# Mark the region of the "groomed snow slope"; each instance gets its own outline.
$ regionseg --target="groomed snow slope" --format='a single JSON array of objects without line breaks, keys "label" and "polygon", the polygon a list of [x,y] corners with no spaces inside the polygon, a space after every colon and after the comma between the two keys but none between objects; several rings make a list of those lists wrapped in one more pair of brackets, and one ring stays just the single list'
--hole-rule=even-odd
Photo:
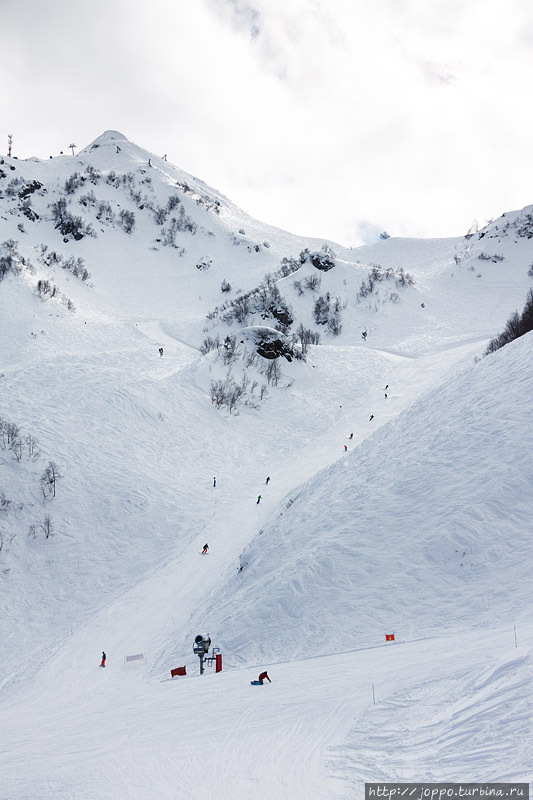
[{"label": "groomed snow slope", "polygon": [[26,696],[2,705],[3,743],[1,758],[2,796],[10,800],[89,800],[96,795],[114,800],[150,798],[194,800],[199,791],[214,793],[225,800],[244,800],[252,795],[260,800],[344,798],[364,798],[364,781],[527,781],[531,779],[531,666],[529,654],[533,641],[530,628],[526,647],[514,648],[512,629],[443,638],[270,666],[273,684],[255,688],[248,682],[257,677],[258,667],[188,678],[147,682],[145,674],[111,659],[105,671],[80,659],[78,671],[65,670],[61,656],[50,661],[44,684],[30,687]]}]

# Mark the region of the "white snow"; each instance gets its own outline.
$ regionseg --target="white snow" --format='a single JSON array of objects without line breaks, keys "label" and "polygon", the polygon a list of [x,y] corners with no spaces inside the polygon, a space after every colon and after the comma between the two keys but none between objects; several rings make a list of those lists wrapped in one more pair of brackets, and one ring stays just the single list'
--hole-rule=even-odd
[{"label": "white snow", "polygon": [[[34,265],[0,282],[0,416],[38,439],[40,454],[35,460],[0,449],[0,641],[0,800],[192,798],[207,792],[220,799],[362,798],[365,781],[531,781],[531,722],[531,586],[533,495],[531,406],[533,333],[478,361],[488,341],[526,301],[533,244],[497,219],[480,237],[421,241],[391,239],[351,251],[321,240],[306,240],[253,221],[217,191],[109,130],[77,155],[47,161],[4,159],[0,184],[0,243],[15,239],[19,254]],[[281,360],[282,379],[257,408],[241,405],[235,415],[211,406],[209,382],[228,373],[215,351],[200,355],[203,337],[240,331],[206,314],[278,269],[281,260],[325,244],[336,250],[336,268],[320,274],[320,290],[300,295],[293,283],[319,272],[308,262],[276,284],[301,323],[322,333],[305,362]],[[105,178],[133,172],[134,190],[161,209],[175,193],[198,230],[177,233],[177,247],[164,246],[151,209]],[[88,176],[88,164],[104,175],[69,194],[70,210],[92,224],[98,237],[64,242],[49,213],[72,172]],[[386,300],[394,286],[380,284],[373,296],[358,302],[358,288],[373,264],[412,273],[416,285],[398,290],[398,303]],[[313,322],[313,298],[327,292],[343,300],[342,331],[337,338]],[[208,631],[223,655],[224,671],[201,676],[192,645],[195,634]],[[99,201],[136,214],[131,235],[77,201],[92,190]],[[86,283],[38,258],[41,243],[65,257],[82,257],[91,276]],[[44,499],[39,479],[48,460],[60,468],[56,499]],[[33,292],[38,279],[49,279],[77,307],[73,313],[57,298],[42,299]],[[30,194],[37,222],[24,216],[16,193],[34,179],[47,188]],[[49,513],[56,533],[46,540],[39,526]],[[249,686],[267,668],[273,684]],[[188,676],[170,679],[170,669],[185,664]],[[123,657],[137,652],[147,659],[126,664]],[[205,197],[220,202],[220,214],[207,207]],[[224,278],[233,286],[227,298],[219,289]],[[275,325],[255,315],[247,325]],[[5,190],[12,178],[22,178],[14,193]],[[109,656],[105,670],[98,667],[101,650]],[[477,258],[481,254],[505,256],[500,262]],[[213,262],[207,271],[196,268],[203,257]]]}]

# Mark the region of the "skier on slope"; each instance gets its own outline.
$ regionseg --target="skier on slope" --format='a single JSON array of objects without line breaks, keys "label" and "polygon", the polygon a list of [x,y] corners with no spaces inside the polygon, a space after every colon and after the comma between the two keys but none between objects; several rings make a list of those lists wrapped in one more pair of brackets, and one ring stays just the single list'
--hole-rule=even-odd
[{"label": "skier on slope", "polygon": [[268,485],[271,479],[269,478],[271,477],[267,477],[265,481],[265,484]]},{"label": "skier on slope", "polygon": [[258,495],[257,502],[257,504],[259,504],[262,498],[262,496],[260,495]]},{"label": "skier on slope", "polygon": [[207,543],[205,543],[202,552],[202,554],[207,554],[208,552],[209,547]]},{"label": "skier on slope", "polygon": [[258,678],[259,682],[261,685],[263,684],[265,679],[267,679],[271,684],[271,680],[268,675],[267,671],[265,671],[261,673]]},{"label": "skier on slope", "polygon": [[102,657],[100,667],[105,667],[106,665],[106,654],[103,650],[102,655]]}]

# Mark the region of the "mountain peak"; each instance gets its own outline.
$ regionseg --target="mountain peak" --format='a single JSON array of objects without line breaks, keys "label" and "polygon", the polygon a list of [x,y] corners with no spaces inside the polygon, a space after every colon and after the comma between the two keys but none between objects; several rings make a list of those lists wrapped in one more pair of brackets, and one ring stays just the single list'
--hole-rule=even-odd
[{"label": "mountain peak", "polygon": [[129,143],[129,141],[125,135],[118,131],[112,130],[106,130],[92,142],[84,148],[82,152],[88,152],[99,147],[111,144],[115,145],[120,142],[125,143]]}]

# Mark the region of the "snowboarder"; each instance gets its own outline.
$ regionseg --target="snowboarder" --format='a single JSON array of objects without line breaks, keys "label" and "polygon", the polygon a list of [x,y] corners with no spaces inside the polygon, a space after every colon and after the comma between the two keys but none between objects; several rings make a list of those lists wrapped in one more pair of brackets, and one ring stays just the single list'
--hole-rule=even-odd
[{"label": "snowboarder", "polygon": [[268,485],[271,479],[269,478],[271,477],[267,477],[265,481],[265,484]]},{"label": "snowboarder", "polygon": [[259,504],[262,498],[262,496],[260,495],[258,495],[257,502],[257,504]]},{"label": "snowboarder", "polygon": [[162,357],[164,352],[163,348],[161,347],[159,347],[159,353],[160,357]]},{"label": "snowboarder", "polygon": [[270,683],[271,681],[271,679],[269,677],[267,672],[265,671],[261,673],[258,678],[260,684],[262,685],[265,679],[267,679]]},{"label": "snowboarder", "polygon": [[216,487],[216,477],[214,477],[213,480],[213,487]]},{"label": "snowboarder", "polygon": [[369,419],[369,421],[373,420],[374,419],[374,415],[372,413]]},{"label": "snowboarder", "polygon": [[105,667],[106,665],[106,654],[103,650],[102,655],[102,657],[100,667]]},{"label": "snowboarder", "polygon": [[209,547],[207,543],[205,543],[202,552],[202,554],[207,554],[208,552]]}]

